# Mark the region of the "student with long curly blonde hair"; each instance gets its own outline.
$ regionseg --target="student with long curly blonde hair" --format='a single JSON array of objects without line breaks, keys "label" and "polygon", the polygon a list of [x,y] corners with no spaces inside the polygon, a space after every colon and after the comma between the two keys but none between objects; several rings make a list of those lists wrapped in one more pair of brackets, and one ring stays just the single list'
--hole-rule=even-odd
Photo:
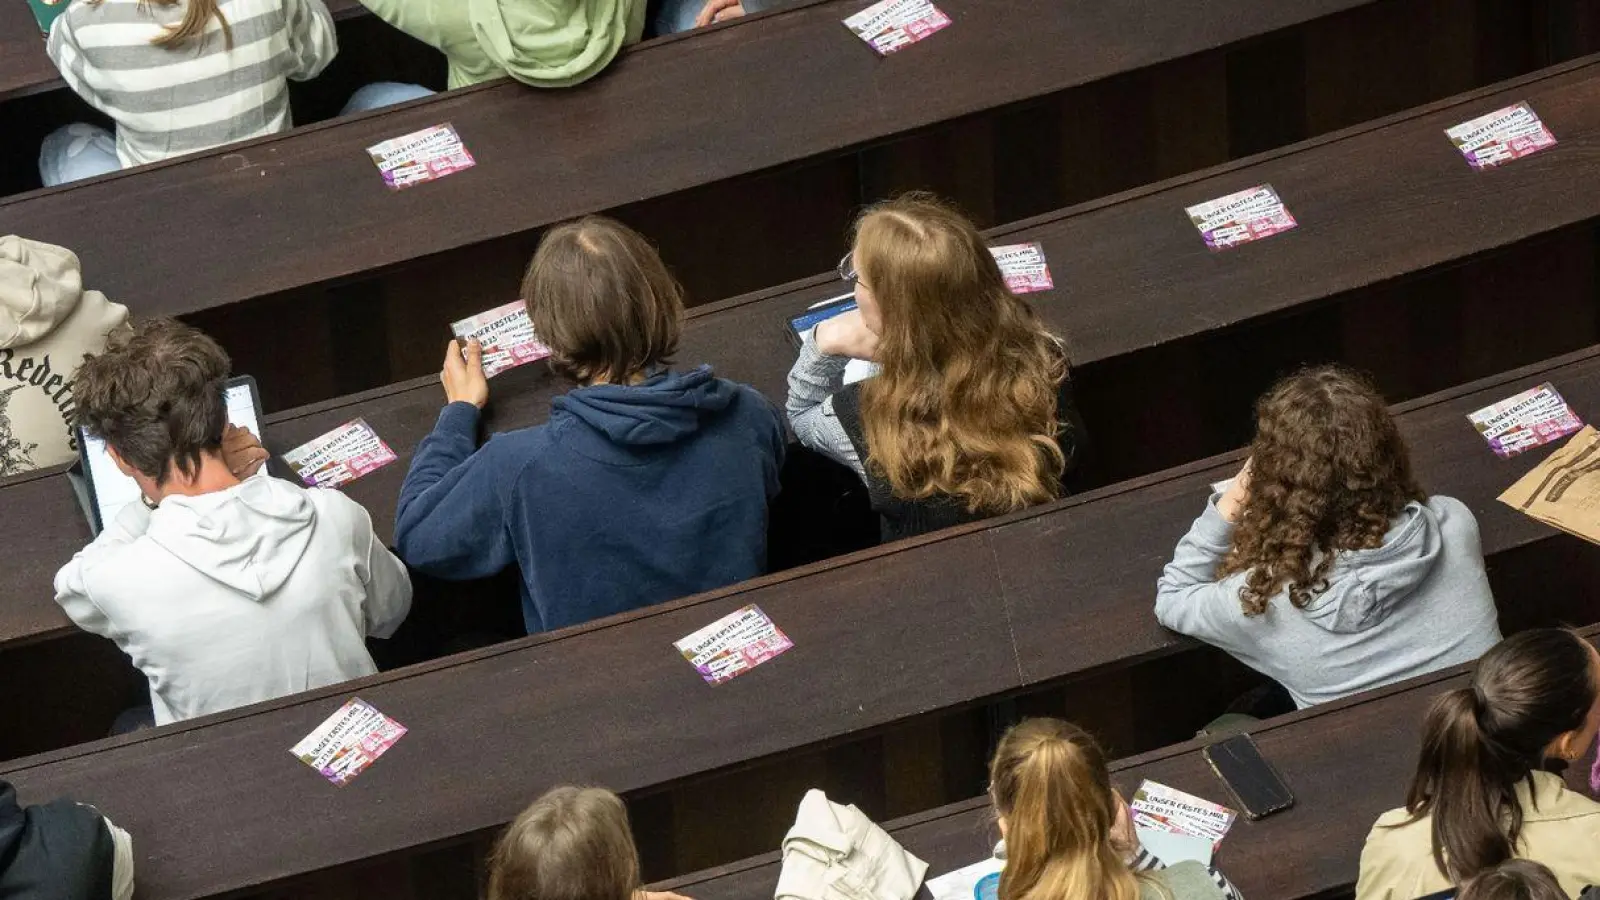
[{"label": "student with long curly blonde hair", "polygon": [[[806,338],[789,378],[788,416],[801,443],[849,466],[861,476],[882,519],[884,539],[902,538],[1052,500],[1061,494],[1063,474],[1073,466],[1083,435],[1070,397],[1066,357],[1060,341],[1047,331],[1032,307],[1009,292],[995,260],[971,222],[927,194],[912,194],[871,207],[857,220],[853,251],[840,265],[840,276],[853,284],[858,308],[820,323]],[[845,386],[845,366],[851,358],[876,363],[876,376]]]},{"label": "student with long curly blonde hair", "polygon": [[998,900],[1240,900],[1237,889],[1215,869],[1190,860],[1169,867],[1139,846],[1125,802],[1112,786],[1105,756],[1094,738],[1073,724],[1055,718],[1029,719],[1009,729],[998,744],[990,768],[990,794],[1004,842],[1006,862],[998,885]]},{"label": "student with long curly blonde hair", "polygon": [[1210,497],[1158,582],[1156,615],[1164,626],[1218,646],[1283,685],[1301,709],[1477,658],[1500,640],[1495,606],[1485,572],[1477,523],[1468,507],[1453,498],[1426,495],[1412,474],[1408,450],[1382,398],[1368,380],[1335,365],[1306,370],[1280,381],[1256,405],[1257,428],[1250,459],[1225,491]]}]

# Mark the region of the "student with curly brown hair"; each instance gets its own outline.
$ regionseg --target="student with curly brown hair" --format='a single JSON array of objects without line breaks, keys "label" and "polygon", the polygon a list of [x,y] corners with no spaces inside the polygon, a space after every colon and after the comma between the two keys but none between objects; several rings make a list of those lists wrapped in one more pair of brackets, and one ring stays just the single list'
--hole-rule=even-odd
[{"label": "student with curly brown hair", "polygon": [[1256,404],[1257,428],[1250,459],[1225,491],[1210,498],[1159,579],[1155,612],[1162,625],[1219,647],[1283,685],[1301,709],[1476,658],[1500,640],[1496,610],[1484,568],[1477,522],[1468,508],[1453,498],[1427,495],[1413,478],[1408,450],[1380,395],[1365,378],[1332,365],[1303,371],[1278,383]]},{"label": "student with curly brown hair", "polygon": [[[858,308],[820,323],[803,337],[802,349],[790,373],[787,412],[799,442],[851,468],[863,479],[888,541],[1049,502],[1062,493],[1064,475],[1075,466],[1084,437],[1071,396],[1067,361],[1061,342],[1048,331],[1033,308],[1008,291],[998,266],[972,222],[928,194],[911,194],[870,208],[858,219],[853,251],[840,265],[840,276],[853,285]],[[845,367],[852,358],[876,363],[876,376],[846,386]]]}]

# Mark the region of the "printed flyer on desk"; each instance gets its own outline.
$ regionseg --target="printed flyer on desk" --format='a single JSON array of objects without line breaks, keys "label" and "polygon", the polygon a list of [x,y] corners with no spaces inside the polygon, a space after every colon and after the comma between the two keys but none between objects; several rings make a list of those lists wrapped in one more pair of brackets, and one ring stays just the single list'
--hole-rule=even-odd
[{"label": "printed flyer on desk", "polygon": [[397,456],[363,419],[357,419],[284,454],[283,459],[308,486],[328,488],[337,487],[359,478],[396,460]]},{"label": "printed flyer on desk", "polygon": [[790,640],[758,606],[752,604],[726,616],[676,642],[674,646],[709,685],[721,684],[785,652],[794,645]]},{"label": "printed flyer on desk", "polygon": [[1482,170],[1531,155],[1556,144],[1556,138],[1525,101],[1447,129],[1446,133],[1472,168]]},{"label": "printed flyer on desk", "polygon": [[1053,280],[1041,246],[1035,242],[992,247],[991,251],[999,266],[1008,288],[1014,294],[1023,294],[1053,289]]},{"label": "printed flyer on desk", "polygon": [[474,159],[451,124],[446,123],[382,142],[366,149],[387,185],[392,190],[399,190],[436,179],[475,166]]},{"label": "printed flyer on desk", "polygon": [[952,20],[928,0],[883,0],[844,20],[846,26],[881,55],[887,55],[919,41],[950,25]]},{"label": "printed flyer on desk", "polygon": [[1549,382],[1469,414],[1468,418],[1498,456],[1507,458],[1554,441],[1580,430],[1584,424]]},{"label": "printed flyer on desk", "polygon": [[1128,807],[1135,826],[1160,831],[1205,838],[1215,847],[1228,832],[1237,816],[1235,811],[1191,794],[1146,779],[1140,785]]},{"label": "printed flyer on desk", "polygon": [[293,754],[337,786],[343,786],[356,778],[408,732],[405,727],[358,698],[349,701],[291,749]]},{"label": "printed flyer on desk", "polygon": [[1254,187],[1187,208],[1186,212],[1210,249],[1222,250],[1244,243],[1259,240],[1296,228],[1298,224],[1270,184]]}]

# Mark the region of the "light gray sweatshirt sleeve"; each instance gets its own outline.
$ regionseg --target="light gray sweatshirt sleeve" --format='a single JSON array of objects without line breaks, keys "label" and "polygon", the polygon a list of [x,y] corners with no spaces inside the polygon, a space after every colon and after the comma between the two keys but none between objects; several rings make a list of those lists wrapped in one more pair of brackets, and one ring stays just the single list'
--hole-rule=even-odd
[{"label": "light gray sweatshirt sleeve", "polygon": [[1158,583],[1155,613],[1158,620],[1165,627],[1226,649],[1230,649],[1239,635],[1234,624],[1239,605],[1236,588],[1216,580],[1217,569],[1231,545],[1232,526],[1215,507],[1220,494],[1212,494],[1204,510],[1178,544]]},{"label": "light gray sweatshirt sleeve", "polygon": [[773,9],[778,9],[792,4],[796,0],[742,0],[741,5],[746,14],[753,14]]},{"label": "light gray sweatshirt sleeve", "polygon": [[849,362],[849,358],[822,354],[815,348],[814,329],[803,334],[799,355],[788,376],[787,417],[801,445],[820,453],[848,467],[865,481],[865,472],[854,446],[834,412],[832,396],[842,389],[845,369]]}]

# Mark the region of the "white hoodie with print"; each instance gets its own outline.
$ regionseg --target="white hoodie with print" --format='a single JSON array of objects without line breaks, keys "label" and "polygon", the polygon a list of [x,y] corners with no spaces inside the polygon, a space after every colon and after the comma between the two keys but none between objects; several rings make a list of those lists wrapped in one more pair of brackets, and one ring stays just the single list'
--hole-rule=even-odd
[{"label": "white hoodie with print", "polygon": [[125,325],[129,311],[96,291],[84,291],[78,258],[65,248],[8,235],[0,237],[0,477],[71,461],[76,451],[70,437],[73,412],[72,383],[86,353],[101,353],[111,332]]},{"label": "white hoodie with print", "polygon": [[129,504],[99,537],[56,574],[56,600],[80,628],[113,640],[148,678],[156,724],[165,724],[373,674],[376,670],[363,638],[391,636],[410,610],[411,586],[405,567],[377,538],[366,509],[337,491],[302,488],[262,472],[229,489],[196,496],[168,496],[153,512],[140,503]]}]

